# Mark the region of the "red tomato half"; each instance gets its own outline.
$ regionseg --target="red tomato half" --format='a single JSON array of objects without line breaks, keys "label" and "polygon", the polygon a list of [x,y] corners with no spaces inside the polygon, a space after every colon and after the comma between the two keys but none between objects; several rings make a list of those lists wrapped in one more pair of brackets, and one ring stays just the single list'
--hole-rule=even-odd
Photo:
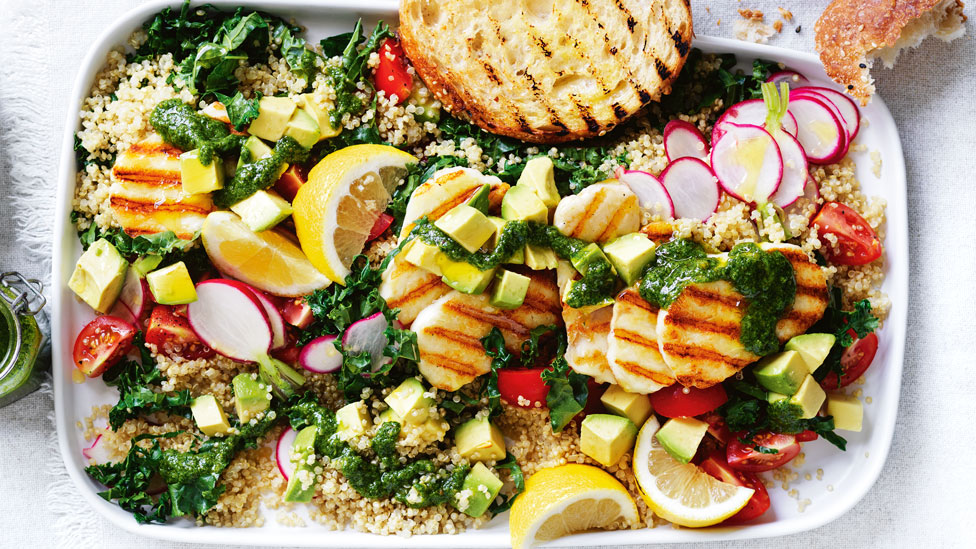
[{"label": "red tomato half", "polygon": [[[734,469],[749,472],[763,472],[777,468],[792,460],[800,451],[800,446],[794,435],[774,433],[767,431],[762,431],[753,437],[750,443],[743,443],[740,439],[746,436],[745,432],[736,433],[729,442],[726,455],[728,464]],[[768,453],[759,452],[756,447],[763,447]]]},{"label": "red tomato half", "polygon": [[85,326],[78,335],[73,348],[73,359],[76,366],[88,377],[98,377],[107,369],[115,364],[131,350],[136,329],[126,321],[110,315],[103,315],[98,317]]},{"label": "red tomato half", "polygon": [[704,389],[690,387],[686,388],[679,384],[673,384],[649,395],[654,411],[658,414],[669,418],[697,416],[712,411],[727,401],[727,395],[724,389],[720,384]]},{"label": "red tomato half", "polygon": [[186,316],[186,306],[179,306],[157,305],[153,310],[145,337],[146,343],[154,345],[159,352],[172,356],[178,356],[188,360],[203,358],[209,358],[215,355],[214,351],[200,341],[190,326]]},{"label": "red tomato half", "polygon": [[[530,408],[535,407],[535,403],[541,403],[540,406],[545,406],[549,388],[541,378],[541,373],[546,368],[532,368],[528,369],[501,369],[498,373],[498,386],[503,400],[511,405]],[[519,404],[519,397],[522,397],[523,401],[527,400],[531,404]]]},{"label": "red tomato half", "polygon": [[377,219],[368,236],[367,241],[371,241],[377,238],[385,232],[391,225],[394,219],[392,216],[386,213],[382,213]]},{"label": "red tomato half", "polygon": [[843,372],[838,385],[838,375],[834,372],[830,372],[820,383],[825,390],[831,391],[849,385],[862,376],[871,364],[877,352],[879,342],[876,334],[872,332],[859,340],[851,330],[851,333],[855,338],[851,346],[847,347],[841,357],[840,361]]},{"label": "red tomato half", "polygon": [[387,98],[397,95],[396,105],[402,103],[409,97],[412,87],[412,77],[408,70],[406,56],[399,42],[393,38],[386,38],[381,45],[379,51],[379,63],[374,73],[375,85],[378,90],[385,92]]},{"label": "red tomato half", "polygon": [[720,451],[714,451],[698,466],[706,473],[723,482],[753,489],[754,493],[747,504],[736,514],[723,522],[727,524],[738,524],[752,520],[762,515],[770,506],[770,498],[764,485],[758,477],[752,473],[736,470],[730,467],[724,454]]},{"label": "red tomato half", "polygon": [[[835,202],[827,202],[814,219],[813,224],[817,226],[819,235],[824,245],[822,249],[832,263],[844,265],[863,265],[878,259],[882,253],[882,245],[880,239],[865,219],[847,205]],[[835,252],[832,245],[823,237],[827,234],[833,234],[837,239],[837,251]]]}]

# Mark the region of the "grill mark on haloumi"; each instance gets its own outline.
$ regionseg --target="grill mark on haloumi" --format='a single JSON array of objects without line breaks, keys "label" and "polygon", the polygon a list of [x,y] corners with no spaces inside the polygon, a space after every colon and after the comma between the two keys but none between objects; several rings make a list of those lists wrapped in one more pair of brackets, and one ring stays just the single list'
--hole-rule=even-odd
[{"label": "grill mark on haloumi", "polygon": [[657,335],[657,321],[659,308],[643,299],[636,288],[627,288],[618,295],[614,304],[610,332],[608,338],[608,348],[607,359],[618,384],[627,391],[639,393],[651,393],[674,383],[674,375],[661,356]]},{"label": "grill mark on haloumi", "polygon": [[407,262],[398,254],[390,263],[382,274],[382,280],[379,287],[380,295],[386,302],[389,307],[400,309],[397,319],[404,325],[410,325],[421,311],[442,296],[450,292],[451,288],[442,282],[441,277]]}]

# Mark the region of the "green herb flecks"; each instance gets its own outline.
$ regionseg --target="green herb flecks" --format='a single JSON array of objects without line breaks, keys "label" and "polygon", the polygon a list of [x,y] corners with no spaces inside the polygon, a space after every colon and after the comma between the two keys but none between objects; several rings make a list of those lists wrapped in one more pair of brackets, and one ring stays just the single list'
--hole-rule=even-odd
[{"label": "green herb flecks", "polygon": [[238,153],[244,141],[244,136],[234,135],[223,123],[198,113],[195,109],[177,98],[160,102],[154,109],[150,117],[150,123],[155,131],[168,143],[185,151],[199,149],[199,161],[204,165],[209,165],[213,160],[214,154]]},{"label": "green herb flecks", "polygon": [[227,208],[249,197],[260,190],[266,189],[274,184],[283,165],[303,162],[307,157],[309,151],[301,146],[295,139],[289,136],[284,136],[276,143],[271,155],[259,159],[248,161],[239,167],[230,181],[221,189],[213,193],[213,203],[219,207]]}]

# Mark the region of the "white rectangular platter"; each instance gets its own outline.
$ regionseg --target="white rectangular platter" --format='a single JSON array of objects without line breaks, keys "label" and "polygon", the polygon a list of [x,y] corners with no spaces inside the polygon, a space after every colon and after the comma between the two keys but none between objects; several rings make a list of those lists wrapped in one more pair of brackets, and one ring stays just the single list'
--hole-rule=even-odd
[{"label": "white rectangular platter", "polygon": [[[867,374],[863,392],[872,402],[866,405],[863,432],[843,434],[850,440],[845,453],[822,441],[805,445],[806,463],[796,468],[800,478],[790,483],[793,496],[778,485],[770,490],[772,509],[755,525],[697,530],[663,527],[642,530],[585,533],[557,540],[552,546],[616,545],[737,540],[786,535],[822,526],[852,509],[874,484],[886,460],[895,425],[903,362],[908,292],[908,247],[905,169],[897,128],[882,100],[877,95],[863,113],[866,120],[855,142],[866,146],[865,152],[852,152],[858,163],[857,174],[865,193],[887,201],[884,290],[894,303],[880,335],[881,344],[874,364]],[[78,130],[80,105],[110,49],[126,42],[127,36],[163,7],[180,5],[180,1],[148,2],[114,22],[91,48],[78,73],[65,126],[58,188],[52,281],[54,377],[58,437],[65,466],[80,492],[95,510],[119,527],[138,534],[172,541],[238,545],[278,545],[336,547],[508,547],[507,514],[495,518],[486,528],[453,536],[386,537],[349,531],[332,532],[312,522],[307,528],[288,528],[276,524],[271,515],[265,526],[252,529],[224,529],[194,526],[186,520],[166,525],[138,525],[129,513],[95,495],[101,488],[85,474],[86,460],[80,451],[86,444],[75,423],[90,415],[92,405],[116,402],[116,390],[96,382],[77,384],[72,382],[71,346],[79,329],[93,317],[90,309],[76,301],[66,284],[81,248],[69,218],[76,173],[73,134]],[[210,0],[213,4],[226,9],[241,5],[291,18],[307,28],[309,42],[350,30],[361,16],[370,28],[379,19],[395,23],[397,1],[303,0],[267,1],[240,0],[234,1]],[[818,85],[832,86],[816,56],[787,49],[699,36],[693,46],[708,52],[735,54],[743,67],[756,58],[775,60],[806,75]],[[868,151],[879,151],[883,159],[880,177],[873,175]],[[803,511],[801,501],[810,500]]]}]

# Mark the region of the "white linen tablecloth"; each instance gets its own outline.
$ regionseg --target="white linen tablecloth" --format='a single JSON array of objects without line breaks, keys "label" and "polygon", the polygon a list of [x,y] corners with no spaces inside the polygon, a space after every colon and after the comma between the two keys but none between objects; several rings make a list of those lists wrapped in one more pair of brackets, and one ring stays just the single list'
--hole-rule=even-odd
[{"label": "white linen tablecloth", "polygon": [[[889,459],[877,484],[854,509],[830,525],[792,537],[728,544],[735,547],[939,547],[972,546],[976,541],[976,441],[972,428],[976,415],[976,229],[973,214],[976,204],[976,33],[969,23],[966,36],[948,45],[933,38],[903,55],[894,70],[875,70],[879,90],[899,125],[907,165],[911,256],[911,291],[905,371],[896,432]],[[16,270],[48,281],[54,190],[67,101],[79,64],[88,47],[113,19],[138,3],[132,0],[0,0],[0,270]],[[64,525],[72,521],[52,511],[52,499],[71,506],[72,493],[48,494],[52,480],[64,471],[52,445],[52,397],[40,391],[0,411],[0,547],[184,547],[139,537],[120,531],[79,503],[72,518],[88,518],[82,530],[68,531]],[[770,23],[778,17],[776,7],[790,8],[795,18],[769,43],[812,52],[814,24],[826,0],[783,2],[747,0],[715,4],[693,1],[696,33],[730,37],[738,8],[761,8]]]}]

